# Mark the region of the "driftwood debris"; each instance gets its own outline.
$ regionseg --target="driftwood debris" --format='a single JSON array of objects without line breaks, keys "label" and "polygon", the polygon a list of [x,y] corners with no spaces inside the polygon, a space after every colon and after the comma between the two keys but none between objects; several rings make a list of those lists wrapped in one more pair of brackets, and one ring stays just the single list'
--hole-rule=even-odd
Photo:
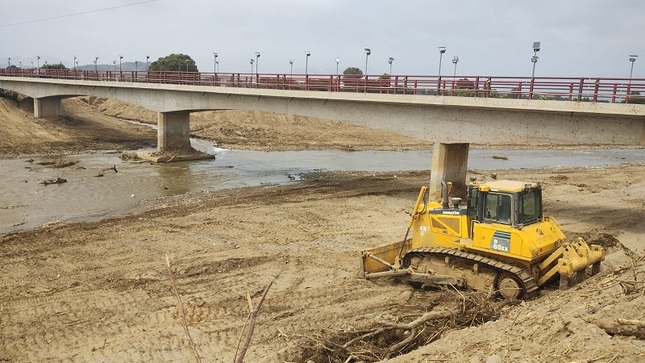
[{"label": "driftwood debris", "polygon": [[78,161],[72,161],[64,159],[60,159],[62,160],[52,161],[47,161],[37,162],[36,164],[43,166],[51,166],[55,168],[63,168],[67,167],[72,166],[78,163]]},{"label": "driftwood debris", "polygon": [[402,311],[400,316],[386,320],[378,319],[359,329],[340,332],[334,335],[324,334],[318,334],[302,337],[306,340],[300,344],[302,361],[310,360],[340,363],[345,362],[376,362],[403,354],[435,340],[447,331],[479,324],[497,318],[501,304],[491,301],[486,295],[477,293],[457,294],[447,292],[441,299],[441,307],[422,305],[417,310],[426,310],[426,312],[409,314]]},{"label": "driftwood debris", "polygon": [[613,324],[599,324],[597,325],[610,335],[631,336],[641,340],[645,339],[645,321],[632,320],[626,319],[619,319]]},{"label": "driftwood debris", "polygon": [[106,171],[112,170],[115,172],[113,173],[118,173],[118,171],[115,165],[111,166],[113,167],[103,169],[97,173],[96,177],[102,177],[104,176]]},{"label": "driftwood debris", "polygon": [[55,184],[60,184],[65,183],[68,181],[65,179],[60,177],[56,177],[56,178],[47,179],[40,181],[40,184],[46,185]]}]

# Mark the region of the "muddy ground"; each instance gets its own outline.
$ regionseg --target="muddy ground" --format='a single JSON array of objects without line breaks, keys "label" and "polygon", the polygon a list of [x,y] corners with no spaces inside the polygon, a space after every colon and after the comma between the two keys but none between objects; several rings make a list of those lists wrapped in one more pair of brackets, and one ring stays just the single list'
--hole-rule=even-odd
[{"label": "muddy ground", "polygon": [[[421,291],[390,281],[371,282],[357,278],[357,250],[404,237],[408,214],[421,184],[428,182],[428,171],[400,173],[331,173],[311,175],[304,182],[283,186],[269,186],[193,194],[145,202],[138,213],[91,223],[53,224],[0,237],[0,361],[17,362],[63,361],[68,362],[194,362],[172,286],[173,279],[182,299],[189,331],[203,362],[232,362],[248,310],[247,293],[255,303],[268,283],[273,281],[257,319],[246,362],[338,362],[375,361],[390,355],[392,362],[636,362],[645,361],[645,249],[645,164],[602,168],[555,168],[535,170],[496,170],[499,178],[543,181],[545,188],[546,214],[556,217],[569,236],[580,234],[607,247],[609,253],[600,274],[567,291],[544,289],[537,299],[511,304],[483,300],[475,293],[449,291]],[[155,143],[154,130],[126,124],[111,117],[118,105],[109,112],[103,100],[66,100],[64,107],[67,117],[38,121],[9,101],[0,100],[0,118],[5,126],[0,132],[0,151],[6,156],[90,149],[123,149]],[[328,144],[322,131],[310,139],[303,130],[301,147],[342,147],[380,143],[389,148],[423,147],[423,142],[407,139],[398,143],[363,129],[341,143],[333,137],[350,134],[343,125],[331,123]],[[422,329],[401,329],[350,341],[393,322],[407,323],[427,312],[450,312]],[[293,125],[276,116],[273,130],[261,146],[286,145]],[[227,124],[215,117],[201,129],[221,130]],[[419,338],[414,345],[390,350],[412,335]],[[165,257],[171,258],[174,279],[169,276]],[[250,116],[248,130],[261,122]],[[472,165],[471,176],[483,176]]]}]

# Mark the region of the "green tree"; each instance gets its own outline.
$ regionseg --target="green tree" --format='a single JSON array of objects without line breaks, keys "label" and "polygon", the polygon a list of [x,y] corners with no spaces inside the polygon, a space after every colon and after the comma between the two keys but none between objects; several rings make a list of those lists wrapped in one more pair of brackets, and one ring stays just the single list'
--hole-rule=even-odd
[{"label": "green tree", "polygon": [[50,69],[63,70],[68,69],[61,63],[57,63],[59,64],[43,64],[45,65],[41,66],[41,69]]},{"label": "green tree", "polygon": [[348,78],[361,78],[363,75],[363,73],[359,68],[355,67],[348,67],[343,71],[343,75]]},{"label": "green tree", "polygon": [[164,57],[160,57],[158,60],[151,63],[148,70],[149,72],[160,71],[165,71],[198,72],[198,69],[196,65],[194,60],[189,56],[184,54],[174,54],[174,53]]}]

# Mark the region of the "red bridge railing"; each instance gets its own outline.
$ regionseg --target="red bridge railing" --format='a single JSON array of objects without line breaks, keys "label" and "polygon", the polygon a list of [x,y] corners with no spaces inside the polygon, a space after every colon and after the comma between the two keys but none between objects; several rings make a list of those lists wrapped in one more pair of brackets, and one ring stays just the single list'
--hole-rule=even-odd
[{"label": "red bridge railing", "polygon": [[0,76],[49,78],[100,81],[107,82],[135,82],[192,85],[311,91],[371,93],[386,94],[436,95],[470,97],[557,100],[588,102],[629,103],[645,103],[645,79],[640,78],[574,77],[534,77],[480,76],[455,76],[388,75],[282,74],[224,73],[184,72],[101,71],[9,68],[0,70]]}]

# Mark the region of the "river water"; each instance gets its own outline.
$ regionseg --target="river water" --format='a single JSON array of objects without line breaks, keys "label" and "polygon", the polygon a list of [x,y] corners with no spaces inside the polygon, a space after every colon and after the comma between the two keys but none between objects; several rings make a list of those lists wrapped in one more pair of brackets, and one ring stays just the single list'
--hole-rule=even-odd
[{"label": "river water", "polygon": [[[159,197],[212,190],[268,184],[291,183],[298,180],[301,174],[317,170],[330,171],[385,171],[426,170],[430,168],[431,150],[394,152],[390,151],[339,151],[335,150],[267,152],[216,149],[211,143],[193,139],[193,147],[217,155],[214,160],[157,164],[125,162],[114,152],[98,152],[60,156],[40,156],[31,161],[27,158],[0,160],[0,182],[2,186],[0,197],[0,233],[31,228],[50,222],[62,220],[67,221],[93,220],[108,216],[123,214],[145,201]],[[469,168],[480,170],[551,167],[557,166],[590,167],[628,163],[645,163],[645,151],[641,149],[518,150],[485,150],[471,149],[469,156]],[[70,167],[57,169],[37,163],[62,159],[78,162]],[[68,180],[62,184],[42,185],[41,181],[59,177]],[[118,172],[104,170],[114,166]],[[504,156],[508,160],[498,159],[492,156]]]}]

